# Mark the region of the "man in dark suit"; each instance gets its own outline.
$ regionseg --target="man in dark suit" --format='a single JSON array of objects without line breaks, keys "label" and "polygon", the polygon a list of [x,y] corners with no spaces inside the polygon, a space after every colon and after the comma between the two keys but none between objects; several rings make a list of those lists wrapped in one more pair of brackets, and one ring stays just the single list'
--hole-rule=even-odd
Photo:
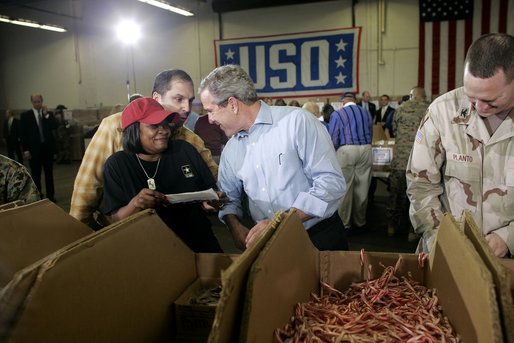
[{"label": "man in dark suit", "polygon": [[55,150],[55,140],[53,132],[55,128],[55,119],[52,113],[47,111],[46,106],[43,105],[43,98],[41,94],[35,93],[30,97],[33,108],[21,114],[21,138],[24,157],[28,159],[32,177],[38,189],[42,194],[41,181],[41,172],[44,168],[45,180],[46,197],[55,202],[54,193],[53,168],[53,161]]},{"label": "man in dark suit", "polygon": [[362,95],[361,101],[360,101],[356,104],[366,109],[370,113],[372,118],[374,122],[374,124],[376,123],[375,119],[376,115],[376,105],[372,102],[371,101],[371,97],[369,91],[363,91],[361,95]]},{"label": "man in dark suit", "polygon": [[8,157],[14,160],[16,154],[16,159],[19,163],[23,164],[23,157],[21,149],[20,126],[19,120],[13,116],[13,114],[8,108],[5,113],[4,132],[4,137],[6,141]]},{"label": "man in dark suit", "polygon": [[377,119],[376,123],[381,122],[384,129],[385,134],[388,139],[394,137],[392,126],[393,118],[395,110],[393,107],[389,106],[390,100],[389,95],[383,94],[380,98],[379,103],[380,107],[377,112]]}]

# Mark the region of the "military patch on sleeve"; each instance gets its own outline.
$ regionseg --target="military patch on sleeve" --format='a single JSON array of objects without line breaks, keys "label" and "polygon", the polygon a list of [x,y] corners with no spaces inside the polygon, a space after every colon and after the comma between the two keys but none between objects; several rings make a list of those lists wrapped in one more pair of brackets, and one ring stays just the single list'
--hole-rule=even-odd
[{"label": "military patch on sleeve", "polygon": [[188,165],[184,165],[180,167],[185,177],[188,178],[194,177],[194,175],[190,166]]},{"label": "military patch on sleeve", "polygon": [[419,144],[420,144],[423,138],[423,133],[419,130],[418,130],[415,137],[415,142]]}]

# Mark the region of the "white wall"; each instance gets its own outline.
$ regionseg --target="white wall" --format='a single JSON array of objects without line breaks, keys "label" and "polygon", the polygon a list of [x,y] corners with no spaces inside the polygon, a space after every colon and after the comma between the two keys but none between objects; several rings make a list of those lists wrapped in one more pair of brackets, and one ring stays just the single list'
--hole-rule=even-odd
[{"label": "white wall", "polygon": [[[0,108],[26,109],[30,106],[29,95],[36,91],[42,92],[49,107],[62,103],[71,108],[87,108],[126,103],[127,93],[126,84],[127,72],[131,82],[131,92],[135,92],[129,50],[114,37],[114,26],[122,18],[136,18],[142,27],[144,38],[133,51],[137,91],[146,95],[150,94],[154,76],[162,70],[174,67],[188,71],[196,84],[214,67],[214,38],[218,40],[221,26],[225,38],[280,34],[347,27],[351,27],[351,0],[342,0],[223,13],[220,21],[217,13],[212,12],[211,3],[195,0],[169,0],[191,10],[197,14],[193,17],[184,17],[157,9],[133,0],[48,0],[35,2],[34,5],[53,11],[83,18],[75,20],[67,17],[23,9],[4,14],[63,25],[69,29],[68,33],[61,34],[0,23]],[[370,90],[373,96],[383,94],[398,95],[406,94],[417,81],[418,17],[418,2],[407,0],[386,0],[386,22],[382,45],[383,64],[378,64],[378,1],[360,0],[356,7],[356,25],[362,27],[359,68],[360,90]]]}]

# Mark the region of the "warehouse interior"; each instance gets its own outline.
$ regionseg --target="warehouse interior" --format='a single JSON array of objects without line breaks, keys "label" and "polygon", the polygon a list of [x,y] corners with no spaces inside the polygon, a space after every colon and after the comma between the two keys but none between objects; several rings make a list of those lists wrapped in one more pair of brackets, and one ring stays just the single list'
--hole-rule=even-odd
[{"label": "warehouse interior", "polygon": [[[347,291],[358,291],[361,309],[392,303],[405,305],[405,299],[422,298],[428,310],[418,307],[392,315],[390,310],[367,322],[361,314],[328,335],[342,341],[406,341],[391,328],[404,317],[420,322],[411,328],[398,324],[402,333],[426,342],[425,332],[446,341],[442,335],[458,333],[454,341],[514,342],[514,262],[494,257],[472,220],[457,223],[446,215],[431,254],[416,254],[418,242],[409,238],[408,232],[388,233],[388,207],[391,203],[387,166],[373,166],[377,188],[373,200],[367,203],[366,226],[348,233],[349,251],[320,251],[314,248],[298,218],[286,214],[267,231],[245,252],[237,248],[227,227],[212,213],[207,216],[224,253],[194,253],[154,214],[145,212],[96,232],[68,215],[75,179],[91,137],[103,119],[127,106],[131,94],[151,95],[155,76],[164,69],[177,68],[187,71],[193,80],[195,95],[191,108],[201,114],[202,110],[198,88],[202,79],[220,63],[218,45],[224,42],[273,39],[277,36],[316,35],[339,30],[356,32],[355,78],[348,92],[355,93],[358,99],[367,91],[376,105],[385,94],[394,108],[415,85],[425,86],[429,102],[453,88],[462,86],[464,45],[457,43],[452,55],[445,49],[432,48],[434,42],[426,37],[439,29],[442,44],[453,42],[446,33],[469,33],[472,39],[503,26],[505,31],[514,35],[514,22],[499,19],[484,20],[484,13],[497,13],[508,6],[511,15],[514,0],[474,0],[473,27],[458,24],[424,25],[420,19],[420,0],[156,0],[192,12],[190,17],[149,5],[154,0],[6,0],[0,2],[0,113],[10,110],[16,118],[31,108],[31,93],[41,93],[50,112],[60,105],[67,106],[63,115],[69,125],[69,163],[54,163],[55,201],[45,200],[30,210],[23,206],[0,210],[0,234],[8,238],[0,244],[0,342],[282,342],[292,331],[295,315],[319,311],[301,305],[319,297],[334,297],[345,303]],[[343,105],[340,89],[338,93],[312,92],[298,96],[285,92],[269,98],[304,103]],[[134,19],[142,28],[142,39],[134,45],[125,45],[116,36],[114,27],[125,19]],[[16,19],[66,28],[65,32],[47,31],[7,23]],[[393,152],[394,142],[384,137],[374,141],[374,148]],[[328,310],[325,317],[339,323],[349,318],[340,310]],[[454,326],[442,333],[423,320],[425,314],[439,323]],[[0,120],[0,154],[7,155],[3,134],[6,123]],[[442,52],[437,64],[431,62],[428,53]],[[213,300],[213,304],[196,304],[190,299]],[[16,219],[32,225],[20,228]],[[38,231],[41,225],[55,236]],[[443,64],[449,61],[455,62],[452,69]],[[470,2],[452,1],[459,6]],[[380,338],[373,330],[385,332]],[[401,292],[391,289],[401,284]],[[61,225],[54,226],[54,215]],[[295,341],[308,341],[304,336]]]}]

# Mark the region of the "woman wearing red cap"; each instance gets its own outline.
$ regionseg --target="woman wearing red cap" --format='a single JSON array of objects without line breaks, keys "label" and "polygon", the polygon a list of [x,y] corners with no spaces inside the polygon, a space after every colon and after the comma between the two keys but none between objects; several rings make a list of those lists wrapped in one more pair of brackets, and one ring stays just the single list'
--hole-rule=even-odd
[{"label": "woman wearing red cap", "polygon": [[200,203],[169,204],[165,194],[172,194],[205,190],[211,188],[216,188],[216,183],[206,164],[193,146],[183,140],[170,140],[172,128],[179,120],[178,116],[167,111],[156,101],[150,98],[142,98],[131,102],[122,112],[123,150],[116,153],[107,159],[104,171],[104,211],[115,222],[147,208],[154,208],[162,220],[195,252],[223,252],[212,231],[210,222]]}]

